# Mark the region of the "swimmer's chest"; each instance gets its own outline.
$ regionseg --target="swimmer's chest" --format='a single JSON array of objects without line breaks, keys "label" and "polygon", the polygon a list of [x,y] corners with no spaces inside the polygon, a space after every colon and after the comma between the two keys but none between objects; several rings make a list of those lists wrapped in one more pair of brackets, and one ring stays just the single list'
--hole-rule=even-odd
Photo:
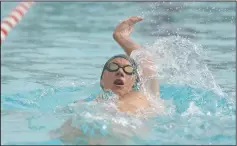
[{"label": "swimmer's chest", "polygon": [[120,100],[119,99],[118,106],[117,104],[119,110],[122,112],[136,112],[137,110],[144,109],[150,107],[150,106],[149,102],[148,102],[146,97],[144,95],[137,93],[132,93],[130,94],[129,94],[124,97]]}]

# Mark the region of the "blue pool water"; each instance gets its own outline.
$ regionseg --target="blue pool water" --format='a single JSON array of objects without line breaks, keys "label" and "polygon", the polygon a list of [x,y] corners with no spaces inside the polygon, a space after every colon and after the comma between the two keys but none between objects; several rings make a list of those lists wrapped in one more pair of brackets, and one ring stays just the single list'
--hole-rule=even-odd
[{"label": "blue pool water", "polygon": [[[29,11],[19,24],[11,31],[1,47],[1,115],[2,121],[1,128],[2,144],[64,144],[57,139],[50,139],[48,132],[59,127],[69,117],[74,116],[76,126],[80,126],[86,134],[101,140],[108,144],[236,144],[236,122],[235,59],[236,48],[235,43],[236,32],[235,27],[235,2],[229,2],[172,2],[144,3],[118,2],[108,3],[104,2],[96,3],[74,2],[76,3],[37,2]],[[88,103],[75,107],[74,111],[70,110],[73,102],[81,99],[92,98],[102,91],[99,87],[99,79],[104,62],[112,55],[123,53],[122,49],[116,44],[112,37],[113,28],[123,19],[133,15],[144,16],[144,21],[136,25],[132,38],[147,48],[152,53],[158,69],[158,77],[160,82],[161,96],[164,101],[166,114],[144,119],[118,113],[114,116],[109,103]],[[1,2],[1,19],[7,15],[18,3],[12,2]],[[77,142],[81,144],[87,143],[87,139],[83,137]],[[95,130],[100,132],[95,134]]]}]

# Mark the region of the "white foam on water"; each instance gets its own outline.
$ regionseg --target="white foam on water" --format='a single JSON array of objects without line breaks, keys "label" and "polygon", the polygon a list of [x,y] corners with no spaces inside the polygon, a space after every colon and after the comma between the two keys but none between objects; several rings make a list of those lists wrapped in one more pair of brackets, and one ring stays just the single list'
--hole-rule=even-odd
[{"label": "white foam on water", "polygon": [[145,47],[153,56],[154,62],[155,62],[158,74],[156,75],[161,83],[169,84],[173,84],[188,85],[195,88],[204,88],[210,90],[212,90],[219,95],[224,95],[221,89],[217,84],[212,74],[209,70],[207,66],[204,62],[201,57],[206,56],[205,52],[201,46],[194,43],[187,39],[177,36],[172,36],[168,37],[158,38],[152,45],[147,44]]}]

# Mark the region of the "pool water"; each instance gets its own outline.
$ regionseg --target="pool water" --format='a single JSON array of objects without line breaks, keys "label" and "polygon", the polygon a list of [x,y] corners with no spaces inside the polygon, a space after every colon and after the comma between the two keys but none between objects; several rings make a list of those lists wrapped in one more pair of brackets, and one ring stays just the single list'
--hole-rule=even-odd
[{"label": "pool water", "polygon": [[[2,122],[1,126],[2,144],[63,144],[58,138],[50,139],[48,131],[58,128],[70,117],[74,117],[74,124],[82,129],[86,136],[78,138],[77,144],[88,144],[88,137],[93,137],[94,143],[99,142],[105,144],[236,144],[236,131],[235,64],[235,53],[236,49],[235,42],[235,21],[235,2],[159,2],[155,3],[145,2],[141,3],[129,2],[114,2],[110,3],[102,2],[95,3],[87,2],[37,2],[29,11],[18,25],[11,31],[1,47],[1,114]],[[91,98],[102,92],[99,86],[99,79],[104,62],[112,55],[124,53],[112,38],[113,29],[121,20],[132,15],[144,16],[144,21],[136,25],[132,38],[143,45],[146,49],[152,53],[157,67],[157,77],[160,81],[161,97],[164,101],[165,114],[158,114],[150,118],[144,117],[137,117],[113,111],[113,104],[108,102],[102,103],[85,103],[78,106],[72,106],[74,101]],[[17,2],[1,2],[1,20],[16,6]]]}]

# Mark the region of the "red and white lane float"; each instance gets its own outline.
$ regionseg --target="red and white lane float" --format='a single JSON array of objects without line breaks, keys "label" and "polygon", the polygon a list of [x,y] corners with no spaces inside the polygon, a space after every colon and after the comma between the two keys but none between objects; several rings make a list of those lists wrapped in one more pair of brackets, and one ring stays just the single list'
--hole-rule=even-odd
[{"label": "red and white lane float", "polygon": [[28,10],[34,3],[33,1],[30,1],[26,2],[21,2],[12,10],[10,14],[1,21],[1,45],[2,43],[6,38],[6,37],[11,29],[15,27],[24,16],[27,12]]}]

